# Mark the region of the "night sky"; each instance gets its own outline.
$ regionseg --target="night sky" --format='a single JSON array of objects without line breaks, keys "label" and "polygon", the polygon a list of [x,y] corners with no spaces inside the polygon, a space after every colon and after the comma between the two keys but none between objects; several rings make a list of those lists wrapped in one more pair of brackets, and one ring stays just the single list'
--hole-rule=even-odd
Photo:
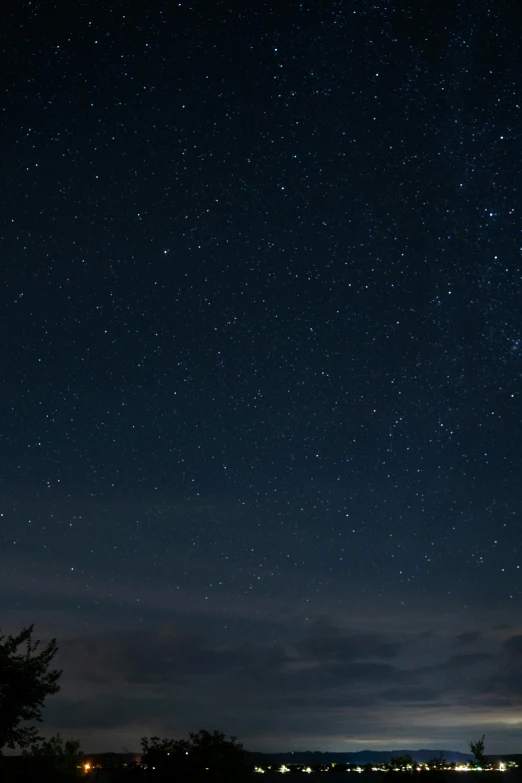
[{"label": "night sky", "polygon": [[466,750],[468,741],[486,733],[486,752],[517,751],[522,721],[522,403],[521,194],[522,18],[519,4],[505,0],[471,3],[322,0],[107,3],[34,0],[2,9],[0,250],[2,267],[0,625],[8,633],[34,621],[38,637],[58,637],[63,690],[47,702],[44,730],[79,737],[87,750],[138,750],[141,735],[181,736],[200,727],[236,735],[251,750],[445,747]]}]

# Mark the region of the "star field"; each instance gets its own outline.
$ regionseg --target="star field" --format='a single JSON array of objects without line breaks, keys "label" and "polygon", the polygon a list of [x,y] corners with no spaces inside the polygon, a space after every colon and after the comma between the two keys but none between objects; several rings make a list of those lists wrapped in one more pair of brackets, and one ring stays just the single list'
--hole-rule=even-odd
[{"label": "star field", "polygon": [[40,633],[57,635],[65,670],[61,694],[48,702],[48,725],[82,737],[89,750],[135,748],[142,733],[182,734],[206,725],[234,733],[251,749],[359,749],[365,743],[467,748],[468,734],[487,733],[498,752],[512,749],[517,694],[522,693],[520,523],[522,324],[520,141],[522,78],[518,69],[521,11],[512,3],[461,4],[329,2],[229,2],[80,4],[29,2],[3,16],[1,250],[4,268],[2,350],[1,626],[9,630],[34,621]]}]

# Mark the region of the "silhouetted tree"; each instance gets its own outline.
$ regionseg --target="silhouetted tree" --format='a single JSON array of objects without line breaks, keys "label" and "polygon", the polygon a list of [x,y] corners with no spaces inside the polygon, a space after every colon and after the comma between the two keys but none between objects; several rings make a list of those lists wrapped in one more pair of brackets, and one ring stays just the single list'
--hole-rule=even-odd
[{"label": "silhouetted tree", "polygon": [[445,769],[448,765],[448,763],[441,753],[440,756],[429,761],[427,763],[430,770],[441,771]]},{"label": "silhouetted tree", "polygon": [[390,765],[392,769],[398,769],[402,771],[411,770],[416,766],[415,762],[410,755],[405,755],[403,756],[392,757],[390,761]]},{"label": "silhouetted tree", "polygon": [[147,766],[148,773],[154,771],[154,781],[170,780],[175,776],[184,776],[191,780],[203,779],[209,783],[218,783],[237,780],[246,770],[243,747],[234,736],[227,738],[225,734],[218,731],[210,732],[201,729],[198,733],[189,733],[189,739],[173,740],[156,737],[142,739],[142,763]]},{"label": "silhouetted tree", "polygon": [[45,648],[40,649],[40,641],[33,640],[33,625],[23,629],[17,636],[0,636],[0,752],[6,746],[11,749],[29,747],[40,739],[36,727],[19,725],[26,721],[41,721],[41,711],[46,697],[59,691],[58,680],[61,674],[60,670],[49,668],[57,651],[56,639],[52,639]]},{"label": "silhouetted tree", "polygon": [[187,768],[187,758],[189,751],[190,743],[186,740],[161,739],[155,736],[150,738],[143,737],[141,741],[142,749],[142,765],[146,766],[148,772],[155,771],[154,779],[159,781],[164,780],[169,780],[175,776],[186,774]]},{"label": "silhouetted tree", "polygon": [[77,775],[77,771],[82,762],[83,754],[79,741],[74,739],[65,740],[59,734],[33,745],[29,751],[25,750],[23,754],[28,775],[41,783],[65,783],[65,781],[74,780]]},{"label": "silhouetted tree", "polygon": [[484,752],[485,748],[485,734],[480,739],[475,742],[472,741],[468,744],[474,757],[476,765],[483,768],[487,766],[489,762]]},{"label": "silhouetted tree", "polygon": [[208,776],[213,780],[236,780],[245,770],[244,751],[242,746],[234,735],[227,739],[226,735],[216,730],[211,733],[203,729],[196,733],[189,733],[190,745],[188,758],[191,770],[197,777],[205,773],[205,780]]}]

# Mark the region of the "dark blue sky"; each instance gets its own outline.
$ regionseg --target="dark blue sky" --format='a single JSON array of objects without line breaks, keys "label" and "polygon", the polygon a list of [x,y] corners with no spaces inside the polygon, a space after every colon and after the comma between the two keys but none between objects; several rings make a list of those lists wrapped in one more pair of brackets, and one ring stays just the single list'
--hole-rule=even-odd
[{"label": "dark blue sky", "polygon": [[489,751],[514,750],[522,691],[521,556],[521,382],[522,364],[520,139],[522,18],[515,3],[474,4],[333,2],[165,2],[97,4],[41,1],[3,12],[1,250],[4,273],[2,318],[1,625],[8,632],[34,621],[38,634],[58,636],[64,685],[46,711],[46,730],[78,735],[89,750],[137,748],[142,734],[178,735],[204,727],[235,734],[251,749],[344,749],[442,746],[465,750],[469,739],[486,732]]}]

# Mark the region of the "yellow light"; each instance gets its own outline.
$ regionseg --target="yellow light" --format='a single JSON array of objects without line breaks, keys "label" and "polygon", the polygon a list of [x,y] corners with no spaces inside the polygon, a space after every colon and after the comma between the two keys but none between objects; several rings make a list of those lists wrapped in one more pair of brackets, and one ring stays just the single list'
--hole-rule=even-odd
[{"label": "yellow light", "polygon": [[85,763],[84,766],[84,770],[87,771],[91,768],[91,767],[90,763]]}]

